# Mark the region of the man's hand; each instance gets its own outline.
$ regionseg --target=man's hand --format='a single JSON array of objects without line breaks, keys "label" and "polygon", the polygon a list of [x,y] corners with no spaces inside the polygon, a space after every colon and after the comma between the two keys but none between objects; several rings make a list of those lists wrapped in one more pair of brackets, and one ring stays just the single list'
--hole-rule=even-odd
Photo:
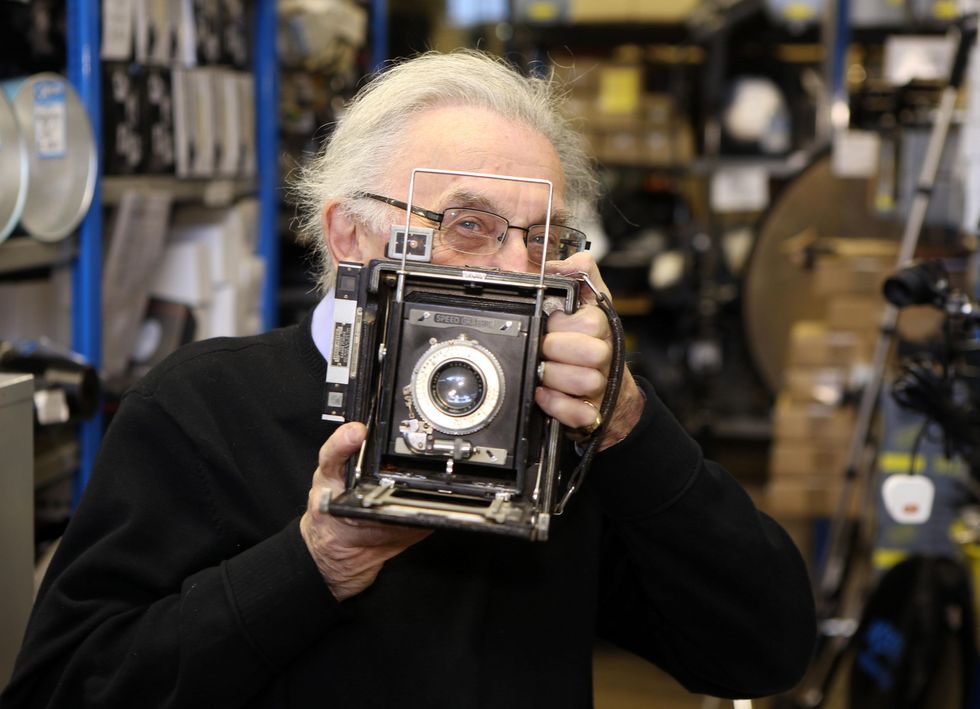
[{"label": "man's hand", "polygon": [[[611,333],[606,315],[595,303],[594,294],[584,285],[580,293],[584,304],[572,316],[559,311],[550,315],[542,352],[545,363],[542,381],[535,394],[536,402],[547,413],[571,428],[584,428],[594,423],[603,398],[612,358]],[[617,403],[599,449],[607,448],[625,438],[639,420],[644,404],[644,398],[628,369],[624,368],[623,379]],[[570,275],[585,272],[595,286],[610,296],[591,254],[583,251],[563,261],[546,263],[546,271],[551,274]]]},{"label": "man's hand", "polygon": [[334,596],[341,601],[359,593],[372,584],[386,561],[430,534],[431,530],[419,529],[376,523],[358,519],[336,517],[318,512],[321,497],[326,491],[332,498],[344,491],[343,468],[348,458],[358,450],[366,435],[366,427],[359,423],[348,423],[338,428],[327,440],[320,450],[318,464],[309,494],[307,509],[300,521],[301,534],[317,566]]}]

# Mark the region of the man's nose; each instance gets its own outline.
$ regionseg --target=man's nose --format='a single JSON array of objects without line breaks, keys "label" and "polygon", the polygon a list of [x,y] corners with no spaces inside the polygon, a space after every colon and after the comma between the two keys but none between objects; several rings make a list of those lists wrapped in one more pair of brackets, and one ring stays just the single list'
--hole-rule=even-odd
[{"label": "man's nose", "polygon": [[508,231],[502,244],[491,260],[491,265],[504,271],[519,272],[530,272],[531,268],[528,252],[524,239],[525,234],[519,227],[511,227]]}]

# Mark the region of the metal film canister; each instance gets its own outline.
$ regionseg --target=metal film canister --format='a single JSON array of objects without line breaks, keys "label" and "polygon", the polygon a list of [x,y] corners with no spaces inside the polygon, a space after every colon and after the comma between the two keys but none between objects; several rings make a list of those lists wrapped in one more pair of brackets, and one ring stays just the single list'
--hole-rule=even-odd
[{"label": "metal film canister", "polygon": [[2,86],[13,107],[27,153],[27,194],[20,217],[20,224],[29,235],[43,242],[59,241],[72,233],[87,212],[93,197],[97,172],[97,158],[91,125],[83,104],[66,78],[52,72],[45,72],[6,82]]}]

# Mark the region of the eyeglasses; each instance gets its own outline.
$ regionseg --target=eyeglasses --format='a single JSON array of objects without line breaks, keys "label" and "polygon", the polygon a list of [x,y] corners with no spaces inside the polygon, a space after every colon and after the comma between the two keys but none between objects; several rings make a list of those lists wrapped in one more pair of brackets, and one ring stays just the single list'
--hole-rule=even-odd
[{"label": "eyeglasses", "polygon": [[[591,245],[584,233],[576,229],[561,225],[551,224],[546,253],[542,254],[545,243],[545,225],[539,224],[521,227],[511,225],[507,219],[499,215],[478,209],[462,207],[451,207],[440,213],[413,206],[410,213],[438,224],[441,245],[456,252],[473,255],[488,255],[496,253],[504,241],[509,230],[516,229],[522,232],[529,259],[533,264],[540,265],[543,260],[564,260],[573,254],[588,249]],[[408,203],[371,193],[361,192],[354,196],[379,201],[403,210],[408,209]]]}]

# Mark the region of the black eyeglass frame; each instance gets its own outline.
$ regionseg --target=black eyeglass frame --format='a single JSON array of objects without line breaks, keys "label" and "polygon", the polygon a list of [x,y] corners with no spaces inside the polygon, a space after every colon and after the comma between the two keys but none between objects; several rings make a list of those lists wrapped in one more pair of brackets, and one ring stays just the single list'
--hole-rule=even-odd
[{"label": "black eyeglass frame", "polygon": [[[544,227],[544,224],[533,224],[523,227],[512,225],[506,218],[501,215],[481,209],[464,207],[450,207],[446,211],[454,209],[473,211],[491,215],[499,218],[507,225],[503,234],[512,229],[523,232],[525,246],[528,246],[527,241],[531,229],[537,227]],[[402,210],[410,209],[406,202],[392,198],[366,192],[357,192],[354,197],[366,198],[385,203]],[[413,214],[441,225],[445,217],[445,212],[437,212],[413,205],[409,211]],[[584,232],[573,227],[551,224],[582,235],[582,240],[577,252],[586,251],[591,247],[591,243]],[[503,242],[503,237],[498,237],[497,242],[497,248],[494,253],[498,250]]]}]

